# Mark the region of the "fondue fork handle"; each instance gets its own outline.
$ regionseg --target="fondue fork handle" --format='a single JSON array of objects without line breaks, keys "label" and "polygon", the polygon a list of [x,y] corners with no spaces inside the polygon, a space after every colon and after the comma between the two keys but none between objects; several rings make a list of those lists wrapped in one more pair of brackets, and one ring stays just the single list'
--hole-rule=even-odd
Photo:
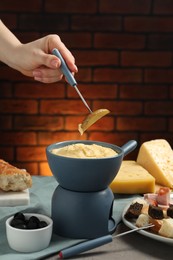
[{"label": "fondue fork handle", "polygon": [[60,52],[55,48],[54,48],[52,52],[54,55],[58,57],[61,61],[61,65],[60,67],[64,76],[65,76],[69,84],[74,87],[77,86],[77,83],[75,79],[66,64]]},{"label": "fondue fork handle", "polygon": [[115,236],[109,235],[108,235],[96,238],[97,239],[88,240],[73,246],[62,250],[62,251],[59,252],[58,257],[59,259],[63,259],[71,257],[77,255],[81,253],[98,247],[106,244],[112,242],[114,238],[117,238],[133,232],[150,228],[150,227],[154,226],[152,223],[151,225],[140,227],[134,228],[136,229],[129,230],[120,234],[114,235]]},{"label": "fondue fork handle", "polygon": [[60,259],[68,258],[79,254],[81,253],[106,244],[112,242],[113,238],[112,235],[107,235],[105,236],[99,237],[95,239],[89,240],[83,242],[73,246],[65,249],[59,252],[58,257]]}]

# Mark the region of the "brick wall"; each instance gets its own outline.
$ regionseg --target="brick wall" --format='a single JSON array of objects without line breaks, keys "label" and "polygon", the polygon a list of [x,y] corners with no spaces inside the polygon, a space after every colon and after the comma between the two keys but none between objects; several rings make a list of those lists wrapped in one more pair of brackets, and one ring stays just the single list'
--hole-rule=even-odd
[{"label": "brick wall", "polygon": [[[111,110],[111,114],[99,121],[81,138],[77,130],[77,125],[81,122],[88,112],[84,106],[73,88],[62,82],[54,84],[42,84],[34,81],[9,68],[5,64],[0,64],[0,157],[20,167],[26,168],[33,174],[45,175],[50,174],[46,161],[45,148],[48,144],[65,140],[78,139],[100,140],[113,143],[121,146],[130,139],[136,139],[140,145],[144,141],[157,138],[165,138],[173,145],[173,57],[172,53],[173,47],[173,0],[118,0],[114,1],[104,0],[32,0],[28,1],[18,0],[0,1],[0,16],[4,22],[17,36],[24,43],[38,38],[50,33],[58,33],[75,57],[80,72],[76,75],[80,90],[93,110],[100,108],[107,108]],[[125,158],[135,159],[138,149]]]}]

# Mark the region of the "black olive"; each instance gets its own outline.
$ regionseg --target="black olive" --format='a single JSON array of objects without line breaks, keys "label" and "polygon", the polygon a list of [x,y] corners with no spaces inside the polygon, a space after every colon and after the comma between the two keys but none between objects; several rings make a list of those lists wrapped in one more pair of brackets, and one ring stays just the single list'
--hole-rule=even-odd
[{"label": "black olive", "polygon": [[25,224],[25,221],[21,220],[22,219],[17,219],[13,218],[10,224],[12,225],[10,226],[16,227],[17,225],[21,225]]},{"label": "black olive", "polygon": [[26,229],[26,227],[27,229],[26,224],[19,224],[13,227],[16,227],[14,228],[22,229]]},{"label": "black olive", "polygon": [[21,212],[17,212],[14,216],[12,220],[11,221],[10,225],[13,227],[21,229],[37,229],[46,227],[48,224],[44,221],[40,221],[36,216],[32,216],[28,219],[26,219],[24,214]]},{"label": "black olive", "polygon": [[15,219],[19,219],[24,221],[25,219],[25,217],[23,213],[21,212],[17,212],[14,216]]},{"label": "black olive", "polygon": [[38,218],[34,216],[31,216],[28,221],[27,224],[27,229],[35,229],[39,228],[39,224],[40,222]]},{"label": "black olive", "polygon": [[39,228],[43,228],[47,226],[47,223],[44,221],[40,221],[39,226]]}]

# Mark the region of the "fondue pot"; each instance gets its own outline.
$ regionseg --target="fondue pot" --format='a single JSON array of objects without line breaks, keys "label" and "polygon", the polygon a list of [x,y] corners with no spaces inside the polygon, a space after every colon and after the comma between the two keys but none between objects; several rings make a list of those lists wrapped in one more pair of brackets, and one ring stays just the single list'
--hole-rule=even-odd
[{"label": "fondue pot", "polygon": [[[121,147],[109,143],[96,141],[85,141],[74,140],[70,141],[66,141],[53,144],[49,145],[46,150],[47,157],[50,168],[54,176],[58,182],[63,188],[75,191],[97,191],[102,190],[108,187],[113,180],[119,170],[122,161],[125,156],[136,148],[137,142],[133,140],[129,141]],[[75,158],[60,156],[52,153],[51,150],[59,148],[78,143],[82,143],[88,145],[96,144],[101,146],[110,148],[114,150],[119,154],[111,157],[99,158]]]},{"label": "fondue pot", "polygon": [[[137,142],[133,140],[129,141],[121,147],[109,143],[94,141],[82,141],[74,140],[72,141],[68,141],[52,144],[47,147],[46,152],[49,166],[54,176],[58,183],[58,185],[53,194],[52,199],[52,208],[53,230],[58,235],[71,238],[82,239],[91,239],[106,235],[114,232],[116,225],[112,215],[113,212],[114,196],[109,186],[118,172],[124,157],[125,156],[136,148]],[[111,157],[99,158],[74,158],[57,155],[52,153],[52,150],[70,145],[80,143],[89,145],[94,144],[110,148],[116,151],[117,155]]]}]

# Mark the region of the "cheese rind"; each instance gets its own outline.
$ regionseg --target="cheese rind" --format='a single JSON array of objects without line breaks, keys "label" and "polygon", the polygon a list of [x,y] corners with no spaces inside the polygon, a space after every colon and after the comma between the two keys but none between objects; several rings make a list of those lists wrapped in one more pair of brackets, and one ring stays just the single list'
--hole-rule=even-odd
[{"label": "cheese rind", "polygon": [[173,188],[173,152],[170,145],[169,144],[166,140],[162,139],[155,139],[157,140],[153,140],[145,142],[141,145],[138,155],[137,159],[137,163],[141,165],[143,167],[156,179],[156,183],[161,184],[159,185],[166,186],[172,188]]},{"label": "cheese rind", "polygon": [[155,188],[155,180],[144,168],[134,161],[128,160],[124,160],[121,165],[120,169],[116,176],[110,185],[110,187],[114,193],[129,194],[141,194],[145,193],[154,192]]}]

